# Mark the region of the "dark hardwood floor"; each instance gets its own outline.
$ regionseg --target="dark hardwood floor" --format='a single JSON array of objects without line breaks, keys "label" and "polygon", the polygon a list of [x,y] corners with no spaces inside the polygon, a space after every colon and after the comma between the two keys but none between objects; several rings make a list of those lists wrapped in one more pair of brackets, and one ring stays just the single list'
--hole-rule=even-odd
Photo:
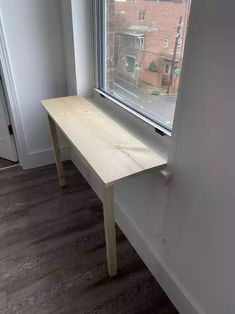
[{"label": "dark hardwood floor", "polygon": [[64,189],[58,188],[55,166],[47,166],[23,172],[20,167],[11,168],[0,172],[0,314],[16,313],[29,314],[65,313],[69,314],[96,313],[141,313],[172,314],[177,312],[163,291],[133,249],[120,230],[117,230],[119,275],[114,279],[109,279],[106,269],[104,235],[101,203],[81,175],[69,161],[65,165],[68,187]]}]

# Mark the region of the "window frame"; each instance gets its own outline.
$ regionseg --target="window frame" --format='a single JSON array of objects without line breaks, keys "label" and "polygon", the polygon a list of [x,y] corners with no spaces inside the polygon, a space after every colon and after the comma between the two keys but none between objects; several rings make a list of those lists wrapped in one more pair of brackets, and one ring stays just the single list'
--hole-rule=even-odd
[{"label": "window frame", "polygon": [[163,136],[164,135],[171,137],[172,133],[172,129],[165,127],[163,123],[161,125],[160,121],[157,122],[152,118],[140,111],[132,105],[127,103],[116,97],[107,91],[105,87],[105,79],[106,75],[105,70],[105,66],[103,60],[105,60],[105,52],[106,34],[105,30],[106,18],[103,14],[103,12],[106,12],[106,1],[100,0],[93,0],[92,5],[94,24],[94,35],[93,39],[94,43],[95,59],[95,84],[94,91],[102,97],[107,99],[116,105],[132,114],[136,117],[143,121],[150,126],[154,128],[155,131]]},{"label": "window frame", "polygon": [[169,40],[170,39],[166,38],[164,40],[164,46],[165,50],[167,48],[169,48]]},{"label": "window frame", "polygon": [[168,62],[166,62],[164,68],[164,74],[166,75],[170,75],[171,69],[172,64],[171,66]]},{"label": "window frame", "polygon": [[178,39],[177,48],[182,48],[183,40],[181,37]]},{"label": "window frame", "polygon": [[97,89],[100,89],[104,82],[104,71],[100,70],[103,69],[104,51],[104,47],[101,46],[103,46],[105,42],[103,37],[104,37],[103,31],[104,25],[105,24],[103,18],[102,20],[101,12],[103,9],[104,5],[104,1],[100,0],[93,0],[93,4],[92,8],[94,17],[95,24],[94,22],[94,33],[95,53],[95,84]]},{"label": "window frame", "polygon": [[138,20],[141,21],[145,21],[145,17],[146,11],[142,9],[140,10],[139,11],[139,16]]}]

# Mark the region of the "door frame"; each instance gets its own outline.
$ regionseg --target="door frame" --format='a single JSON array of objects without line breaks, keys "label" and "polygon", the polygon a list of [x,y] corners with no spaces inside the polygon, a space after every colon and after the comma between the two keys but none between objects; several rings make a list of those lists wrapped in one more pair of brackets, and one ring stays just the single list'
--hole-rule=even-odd
[{"label": "door frame", "polygon": [[8,53],[6,40],[5,37],[4,26],[0,15],[0,73],[1,73],[3,89],[6,97],[6,103],[9,114],[9,117],[12,125],[16,147],[20,165],[23,167],[23,164],[26,163],[27,156],[26,149],[26,145],[22,123],[19,108],[19,101],[17,95],[14,79],[12,71],[10,58]]},{"label": "door frame", "polygon": [[6,97],[3,85],[2,77],[0,77],[0,110],[1,114],[0,121],[0,128],[2,133],[0,135],[1,138],[0,143],[0,159],[3,158],[10,160],[8,161],[18,162],[19,159],[17,151],[11,122],[8,110],[6,101]]}]

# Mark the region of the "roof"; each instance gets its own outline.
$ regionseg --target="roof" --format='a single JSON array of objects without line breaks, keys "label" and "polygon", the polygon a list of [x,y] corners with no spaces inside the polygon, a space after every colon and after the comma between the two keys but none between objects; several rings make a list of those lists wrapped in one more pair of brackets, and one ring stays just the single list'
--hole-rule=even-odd
[{"label": "roof", "polygon": [[128,36],[138,38],[144,38],[144,34],[141,32],[142,33],[138,32],[125,31],[117,33],[119,35],[124,36]]}]

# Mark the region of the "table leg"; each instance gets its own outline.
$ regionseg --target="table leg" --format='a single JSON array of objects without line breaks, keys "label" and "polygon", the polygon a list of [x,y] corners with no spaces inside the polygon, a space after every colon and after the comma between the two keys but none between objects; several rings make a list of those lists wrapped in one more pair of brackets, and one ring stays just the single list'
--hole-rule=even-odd
[{"label": "table leg", "polygon": [[60,151],[58,139],[56,127],[56,125],[53,119],[48,115],[48,117],[50,129],[52,141],[53,143],[54,153],[56,164],[59,181],[60,186],[63,187],[66,185],[66,184],[63,167]]},{"label": "table leg", "polygon": [[111,187],[104,187],[103,198],[103,206],[104,224],[105,234],[106,248],[107,264],[108,272],[110,276],[110,277],[114,277],[117,273],[117,262],[116,243],[115,222],[114,216],[113,195],[113,186],[109,186]]}]

